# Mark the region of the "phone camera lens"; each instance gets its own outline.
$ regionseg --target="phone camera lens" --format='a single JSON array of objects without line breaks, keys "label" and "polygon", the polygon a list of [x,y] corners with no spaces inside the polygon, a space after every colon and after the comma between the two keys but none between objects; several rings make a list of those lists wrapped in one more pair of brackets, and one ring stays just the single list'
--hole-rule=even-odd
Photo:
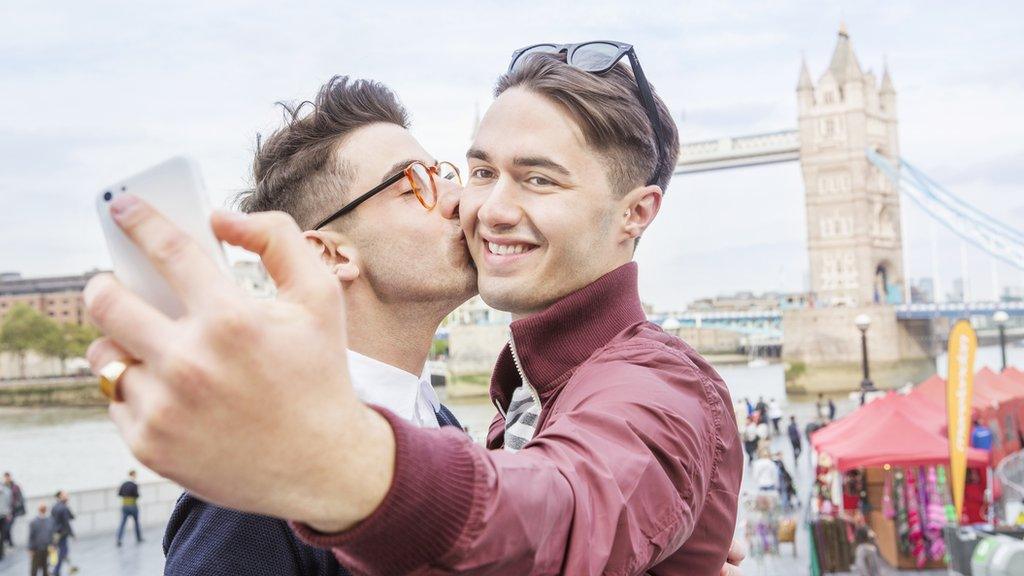
[{"label": "phone camera lens", "polygon": [[104,200],[109,202],[112,198],[112,194],[110,191],[106,191],[103,196],[103,198]]}]

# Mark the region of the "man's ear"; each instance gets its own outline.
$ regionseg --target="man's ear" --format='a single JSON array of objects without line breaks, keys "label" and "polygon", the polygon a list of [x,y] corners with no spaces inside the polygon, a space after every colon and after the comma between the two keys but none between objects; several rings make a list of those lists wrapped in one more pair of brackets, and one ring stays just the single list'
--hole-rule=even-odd
[{"label": "man's ear", "polygon": [[657,216],[660,209],[663,193],[658,185],[648,185],[633,189],[626,194],[619,203],[621,213],[618,215],[622,223],[622,240],[638,239]]},{"label": "man's ear", "polygon": [[321,260],[337,278],[342,285],[353,281],[360,275],[360,265],[358,251],[344,235],[332,231],[318,230],[313,230],[302,233],[307,243],[320,256]]}]

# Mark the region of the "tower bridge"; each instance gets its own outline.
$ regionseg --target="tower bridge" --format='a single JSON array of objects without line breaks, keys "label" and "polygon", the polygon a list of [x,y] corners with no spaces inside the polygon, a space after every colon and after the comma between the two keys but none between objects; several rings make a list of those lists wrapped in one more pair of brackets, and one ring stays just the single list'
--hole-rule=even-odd
[{"label": "tower bridge", "polygon": [[901,198],[908,198],[934,221],[994,259],[1024,270],[1024,235],[963,201],[901,157],[898,135],[897,93],[887,65],[880,79],[861,68],[845,26],[840,27],[829,66],[814,82],[805,60],[801,65],[796,90],[798,109],[796,129],[682,143],[675,174],[681,175],[787,162],[800,162],[804,182],[811,307],[759,312],[695,313],[674,317],[681,325],[708,325],[782,336],[784,358],[817,368],[805,371],[804,381],[787,383],[794,389],[815,390],[853,388],[859,383],[860,337],[852,319],[863,313],[872,318],[869,346],[876,383],[895,386],[927,375],[934,371],[934,356],[951,319],[969,317],[981,320],[1002,309],[1015,318],[1024,318],[1024,303],[974,302],[941,304],[936,281],[934,303],[912,303],[904,260]]}]

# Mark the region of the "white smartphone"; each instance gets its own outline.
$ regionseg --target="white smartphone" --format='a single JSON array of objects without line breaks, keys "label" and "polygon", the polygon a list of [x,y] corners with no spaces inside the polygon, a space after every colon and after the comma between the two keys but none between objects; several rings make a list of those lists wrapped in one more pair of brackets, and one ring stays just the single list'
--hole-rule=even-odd
[{"label": "white smartphone", "polygon": [[96,197],[96,205],[112,262],[114,274],[120,282],[173,319],[184,315],[185,307],[164,278],[114,221],[110,213],[110,204],[118,195],[129,193],[147,202],[194,239],[226,275],[230,275],[223,247],[213,234],[209,221],[211,210],[198,165],[187,157],[174,157],[142,172],[102,189]]}]

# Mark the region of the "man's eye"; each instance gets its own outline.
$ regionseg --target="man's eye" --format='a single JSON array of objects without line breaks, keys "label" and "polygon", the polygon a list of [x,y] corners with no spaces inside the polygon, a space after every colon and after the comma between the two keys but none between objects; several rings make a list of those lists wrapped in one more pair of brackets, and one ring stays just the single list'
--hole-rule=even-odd
[{"label": "man's eye", "polygon": [[555,183],[543,177],[534,176],[527,179],[528,183],[535,186],[549,186]]},{"label": "man's eye", "polygon": [[484,179],[493,177],[493,172],[491,170],[484,168],[477,168],[472,170],[470,174],[472,178],[482,178]]},{"label": "man's eye", "polygon": [[410,189],[402,192],[401,193],[402,196],[410,194],[412,194],[415,192],[411,189]]}]

